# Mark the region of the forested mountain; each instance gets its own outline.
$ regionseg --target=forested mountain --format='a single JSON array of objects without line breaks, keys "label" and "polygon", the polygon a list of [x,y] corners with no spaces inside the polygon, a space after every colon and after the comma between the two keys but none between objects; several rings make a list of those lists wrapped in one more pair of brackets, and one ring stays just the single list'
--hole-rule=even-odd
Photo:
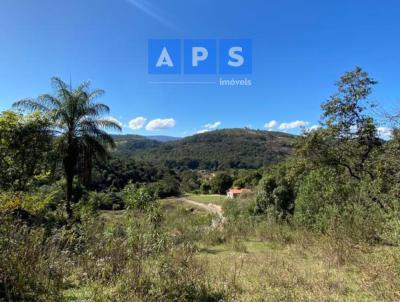
[{"label": "forested mountain", "polygon": [[195,135],[178,140],[163,143],[143,137],[134,135],[116,136],[117,148],[116,153],[121,155],[133,157],[134,159],[146,161],[154,163],[165,164],[170,168],[185,169],[204,169],[211,170],[233,168],[257,168],[263,165],[276,162],[284,158],[292,152],[292,143],[294,136],[286,133],[246,129],[223,129]]},{"label": "forested mountain", "polygon": [[157,141],[162,142],[176,141],[182,139],[181,137],[177,137],[161,135],[153,135],[149,136],[146,136],[146,138]]}]

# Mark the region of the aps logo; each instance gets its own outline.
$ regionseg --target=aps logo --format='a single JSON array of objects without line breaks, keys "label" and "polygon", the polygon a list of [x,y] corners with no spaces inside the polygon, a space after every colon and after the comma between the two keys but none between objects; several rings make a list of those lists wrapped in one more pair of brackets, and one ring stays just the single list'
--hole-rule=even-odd
[{"label": "aps logo", "polygon": [[252,73],[252,44],[250,39],[222,39],[217,41],[216,39],[187,39],[183,40],[177,39],[152,39],[148,41],[148,73],[153,74],[247,74]]}]

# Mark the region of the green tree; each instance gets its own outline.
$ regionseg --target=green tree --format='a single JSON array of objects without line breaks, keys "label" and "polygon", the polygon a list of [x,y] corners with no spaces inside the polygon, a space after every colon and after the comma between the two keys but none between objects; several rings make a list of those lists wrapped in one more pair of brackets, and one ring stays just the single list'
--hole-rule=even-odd
[{"label": "green tree", "polygon": [[91,165],[93,157],[97,157],[103,159],[108,155],[107,147],[114,147],[114,142],[112,138],[104,129],[110,129],[121,130],[121,127],[112,119],[100,117],[104,114],[109,113],[109,107],[104,104],[96,102],[96,99],[104,94],[104,91],[99,89],[90,90],[90,82],[84,82],[74,89],[58,78],[54,77],[52,81],[55,91],[55,95],[46,94],[40,96],[36,99],[24,99],[16,102],[13,106],[17,108],[22,108],[42,112],[49,120],[53,130],[56,134],[56,142],[58,151],[62,158],[63,167],[66,180],[66,209],[69,217],[72,218],[72,212],[71,203],[73,196],[73,182],[76,172],[79,159],[81,159],[88,175],[90,175]]},{"label": "green tree", "polygon": [[321,122],[322,128],[310,132],[299,138],[297,146],[298,154],[304,156],[316,164],[327,165],[346,169],[350,176],[359,181],[367,174],[373,178],[373,164],[371,163],[376,153],[380,151],[381,141],[378,137],[375,122],[371,114],[371,109],[375,106],[369,102],[368,98],[372,91],[373,87],[377,82],[368,76],[370,75],[357,66],[355,70],[345,73],[336,84],[339,91],[326,102],[322,104],[323,113]]},{"label": "green tree", "polygon": [[200,187],[200,182],[199,177],[197,173],[192,171],[185,171],[180,174],[181,181],[181,187],[182,191],[187,192],[192,192],[199,189]]},{"label": "green tree", "polygon": [[237,174],[238,174],[235,178],[233,185],[236,187],[247,188],[252,188],[256,187],[262,176],[260,172],[256,170],[239,170]]},{"label": "green tree", "polygon": [[211,191],[216,194],[225,194],[227,190],[231,187],[233,182],[232,178],[228,173],[224,172],[219,172],[211,179],[210,183]]},{"label": "green tree", "polygon": [[267,175],[263,177],[259,184],[256,197],[256,204],[254,210],[255,214],[264,214],[269,213],[277,216],[278,218],[285,219],[289,216],[293,215],[294,209],[294,204],[295,196],[293,188],[288,182],[285,178],[275,175],[271,175],[267,174]]},{"label": "green tree", "polygon": [[42,117],[38,114],[33,114],[25,116],[9,111],[5,111],[0,114],[0,188],[8,190],[26,190],[28,185],[35,178],[47,172],[51,147],[51,139],[48,120]]}]

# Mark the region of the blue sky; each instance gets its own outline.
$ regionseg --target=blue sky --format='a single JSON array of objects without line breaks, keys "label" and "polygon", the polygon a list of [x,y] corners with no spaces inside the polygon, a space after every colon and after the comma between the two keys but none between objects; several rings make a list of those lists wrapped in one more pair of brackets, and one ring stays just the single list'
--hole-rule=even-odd
[{"label": "blue sky", "polygon": [[[380,82],[372,97],[386,110],[397,109],[400,98],[400,2],[395,0],[341,0],[329,1],[311,0],[305,1],[229,0],[166,0],[162,1],[150,0],[1,0],[0,5],[0,110],[8,109],[14,100],[51,92],[50,77],[58,76],[68,81],[71,76],[73,85],[90,78],[94,87],[105,89],[107,93],[102,100],[112,108],[111,115],[123,123],[125,133],[184,136],[209,129],[251,126],[264,130],[266,122],[277,121],[269,125],[294,133],[300,130],[295,127],[307,122],[309,127],[317,123],[320,115],[320,104],[335,92],[334,81],[345,71],[359,64]],[[180,75],[158,76],[147,74],[147,41],[157,39],[251,39],[253,46],[253,74],[236,78],[249,78],[253,82],[251,87],[222,87],[211,84],[162,85],[148,83],[155,81],[215,81],[220,76]]]}]

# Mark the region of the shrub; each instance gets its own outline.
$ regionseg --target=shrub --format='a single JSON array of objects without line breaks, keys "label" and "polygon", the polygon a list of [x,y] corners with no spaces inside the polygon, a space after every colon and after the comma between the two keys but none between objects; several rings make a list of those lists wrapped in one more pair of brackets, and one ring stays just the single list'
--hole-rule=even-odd
[{"label": "shrub", "polygon": [[211,192],[217,194],[225,194],[227,190],[231,187],[233,182],[232,177],[228,174],[224,172],[219,172],[211,179],[210,184]]},{"label": "shrub", "polygon": [[207,182],[203,182],[200,187],[200,192],[203,194],[209,194],[211,190],[211,187],[209,183]]},{"label": "shrub", "polygon": [[128,210],[129,209],[134,209],[144,211],[148,210],[157,205],[157,200],[155,196],[151,192],[151,191],[144,187],[138,187],[132,184],[128,184],[123,190],[123,196]]},{"label": "shrub", "polygon": [[148,184],[147,186],[150,192],[151,192],[155,195],[160,198],[164,198],[174,196],[179,196],[181,192],[180,191],[180,185],[179,181],[175,178],[171,176],[168,176],[156,182]]},{"label": "shrub", "polygon": [[8,301],[53,301],[62,299],[63,278],[66,261],[59,247],[49,238],[45,236],[45,230],[41,228],[30,228],[20,222],[11,219],[6,217],[0,217],[0,300],[3,298]]},{"label": "shrub", "polygon": [[89,194],[87,204],[94,210],[119,210],[123,209],[125,205],[124,204],[123,200],[117,194],[113,192],[99,192],[91,191],[93,192],[89,192]]},{"label": "shrub", "polygon": [[308,174],[300,185],[296,198],[296,203],[294,218],[297,223],[308,228],[320,231],[326,231],[330,213],[335,216],[339,206],[345,204],[350,198],[352,191],[352,185],[348,183],[349,179],[344,179],[337,174],[335,170],[328,168],[323,168],[313,171]]},{"label": "shrub", "polygon": [[294,190],[290,184],[283,178],[272,175],[267,174],[260,182],[258,188],[256,198],[256,202],[254,210],[255,214],[265,214],[268,212],[276,214],[276,216],[282,219],[286,219],[292,215],[294,210],[294,199],[295,197]]}]

